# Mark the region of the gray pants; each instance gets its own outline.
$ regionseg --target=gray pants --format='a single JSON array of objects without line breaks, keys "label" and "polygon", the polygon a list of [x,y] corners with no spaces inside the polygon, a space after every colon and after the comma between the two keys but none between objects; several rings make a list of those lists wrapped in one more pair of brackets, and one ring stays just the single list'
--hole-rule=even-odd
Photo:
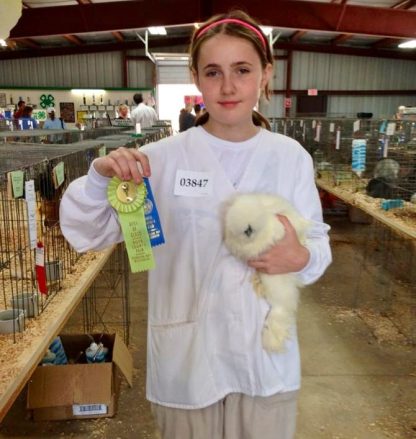
[{"label": "gray pants", "polygon": [[293,439],[295,435],[297,402],[298,391],[276,394],[269,397],[252,397],[236,393],[227,395],[223,400],[203,409],[189,410],[171,408],[152,403],[152,410],[162,439]]}]

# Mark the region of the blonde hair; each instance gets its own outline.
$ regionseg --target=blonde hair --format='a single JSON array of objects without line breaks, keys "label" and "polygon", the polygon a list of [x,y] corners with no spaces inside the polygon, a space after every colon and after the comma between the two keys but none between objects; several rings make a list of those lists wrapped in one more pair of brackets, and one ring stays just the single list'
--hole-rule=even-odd
[{"label": "blonde hair", "polygon": [[[190,67],[197,75],[198,71],[198,62],[202,44],[217,34],[223,34],[244,39],[250,41],[259,56],[263,70],[268,64],[273,65],[273,55],[270,46],[267,42],[267,39],[256,21],[246,13],[240,10],[233,10],[226,14],[216,15],[207,21],[198,29],[194,31],[189,49],[190,55]],[[270,125],[267,119],[260,113],[253,110],[253,123],[258,126],[261,126],[270,130]],[[196,125],[203,125],[209,120],[209,113],[207,112],[198,118]],[[270,92],[268,84],[266,84],[263,91],[267,101],[270,97]],[[229,19],[238,21],[222,22],[217,25],[214,23]],[[244,26],[245,22],[249,26]]]}]

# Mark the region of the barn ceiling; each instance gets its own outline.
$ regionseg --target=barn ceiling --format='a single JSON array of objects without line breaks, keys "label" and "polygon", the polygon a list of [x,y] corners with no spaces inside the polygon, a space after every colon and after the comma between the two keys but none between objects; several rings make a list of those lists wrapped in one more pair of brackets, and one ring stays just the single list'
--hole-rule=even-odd
[{"label": "barn ceiling", "polygon": [[7,46],[0,50],[0,59],[7,59],[135,49],[144,48],[137,34],[143,35],[148,26],[167,26],[167,35],[163,37],[149,37],[149,49],[187,44],[195,24],[203,21],[213,14],[221,13],[237,6],[247,11],[263,24],[274,28],[274,34],[279,36],[274,45],[275,49],[312,51],[398,58],[416,59],[416,49],[404,50],[397,47],[400,42],[416,38],[416,0],[369,0],[365,1],[343,0],[280,0],[266,1],[242,0],[51,0],[24,0],[21,19],[11,31]]}]

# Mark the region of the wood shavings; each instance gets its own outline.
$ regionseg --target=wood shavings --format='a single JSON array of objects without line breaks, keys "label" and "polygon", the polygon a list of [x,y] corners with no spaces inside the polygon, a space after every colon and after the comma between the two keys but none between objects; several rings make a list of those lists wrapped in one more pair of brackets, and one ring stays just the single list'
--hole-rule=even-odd
[{"label": "wood shavings", "polygon": [[372,331],[378,342],[395,342],[406,343],[406,339],[404,335],[400,333],[398,329],[388,317],[384,316],[379,313],[366,309],[357,309],[357,315],[369,326]]},{"label": "wood shavings", "polygon": [[49,335],[49,328],[52,322],[55,322],[58,315],[64,315],[68,312],[65,308],[71,288],[80,281],[80,277],[87,267],[90,267],[93,261],[97,259],[101,253],[86,253],[80,258],[78,263],[74,266],[74,270],[62,282],[62,288],[39,316],[34,319],[26,319],[26,330],[22,333],[16,333],[16,343],[14,343],[12,334],[4,335],[0,335],[0,397],[26,364],[31,353],[39,342]]},{"label": "wood shavings", "polygon": [[336,321],[348,323],[348,320],[358,317],[363,320],[366,325],[367,325],[378,342],[381,343],[385,342],[390,343],[408,344],[409,343],[406,337],[402,334],[389,317],[383,315],[379,312],[364,308],[356,309],[337,306],[328,306]]}]

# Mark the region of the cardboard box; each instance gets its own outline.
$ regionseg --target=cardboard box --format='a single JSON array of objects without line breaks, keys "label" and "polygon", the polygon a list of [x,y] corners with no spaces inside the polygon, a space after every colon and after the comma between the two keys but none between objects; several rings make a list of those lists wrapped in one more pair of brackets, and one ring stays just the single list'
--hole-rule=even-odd
[{"label": "cardboard box", "polygon": [[120,385],[120,372],[124,376],[131,388],[133,375],[133,360],[126,346],[117,334],[93,334],[94,339],[97,343],[101,341],[109,350],[107,363],[86,364],[85,351],[91,342],[90,336],[85,335],[60,335],[69,362],[76,360],[76,364],[49,366],[40,366],[36,369],[29,382],[28,391],[27,408],[32,411],[34,420],[51,420],[82,419],[114,416],[117,410],[117,403]]}]

